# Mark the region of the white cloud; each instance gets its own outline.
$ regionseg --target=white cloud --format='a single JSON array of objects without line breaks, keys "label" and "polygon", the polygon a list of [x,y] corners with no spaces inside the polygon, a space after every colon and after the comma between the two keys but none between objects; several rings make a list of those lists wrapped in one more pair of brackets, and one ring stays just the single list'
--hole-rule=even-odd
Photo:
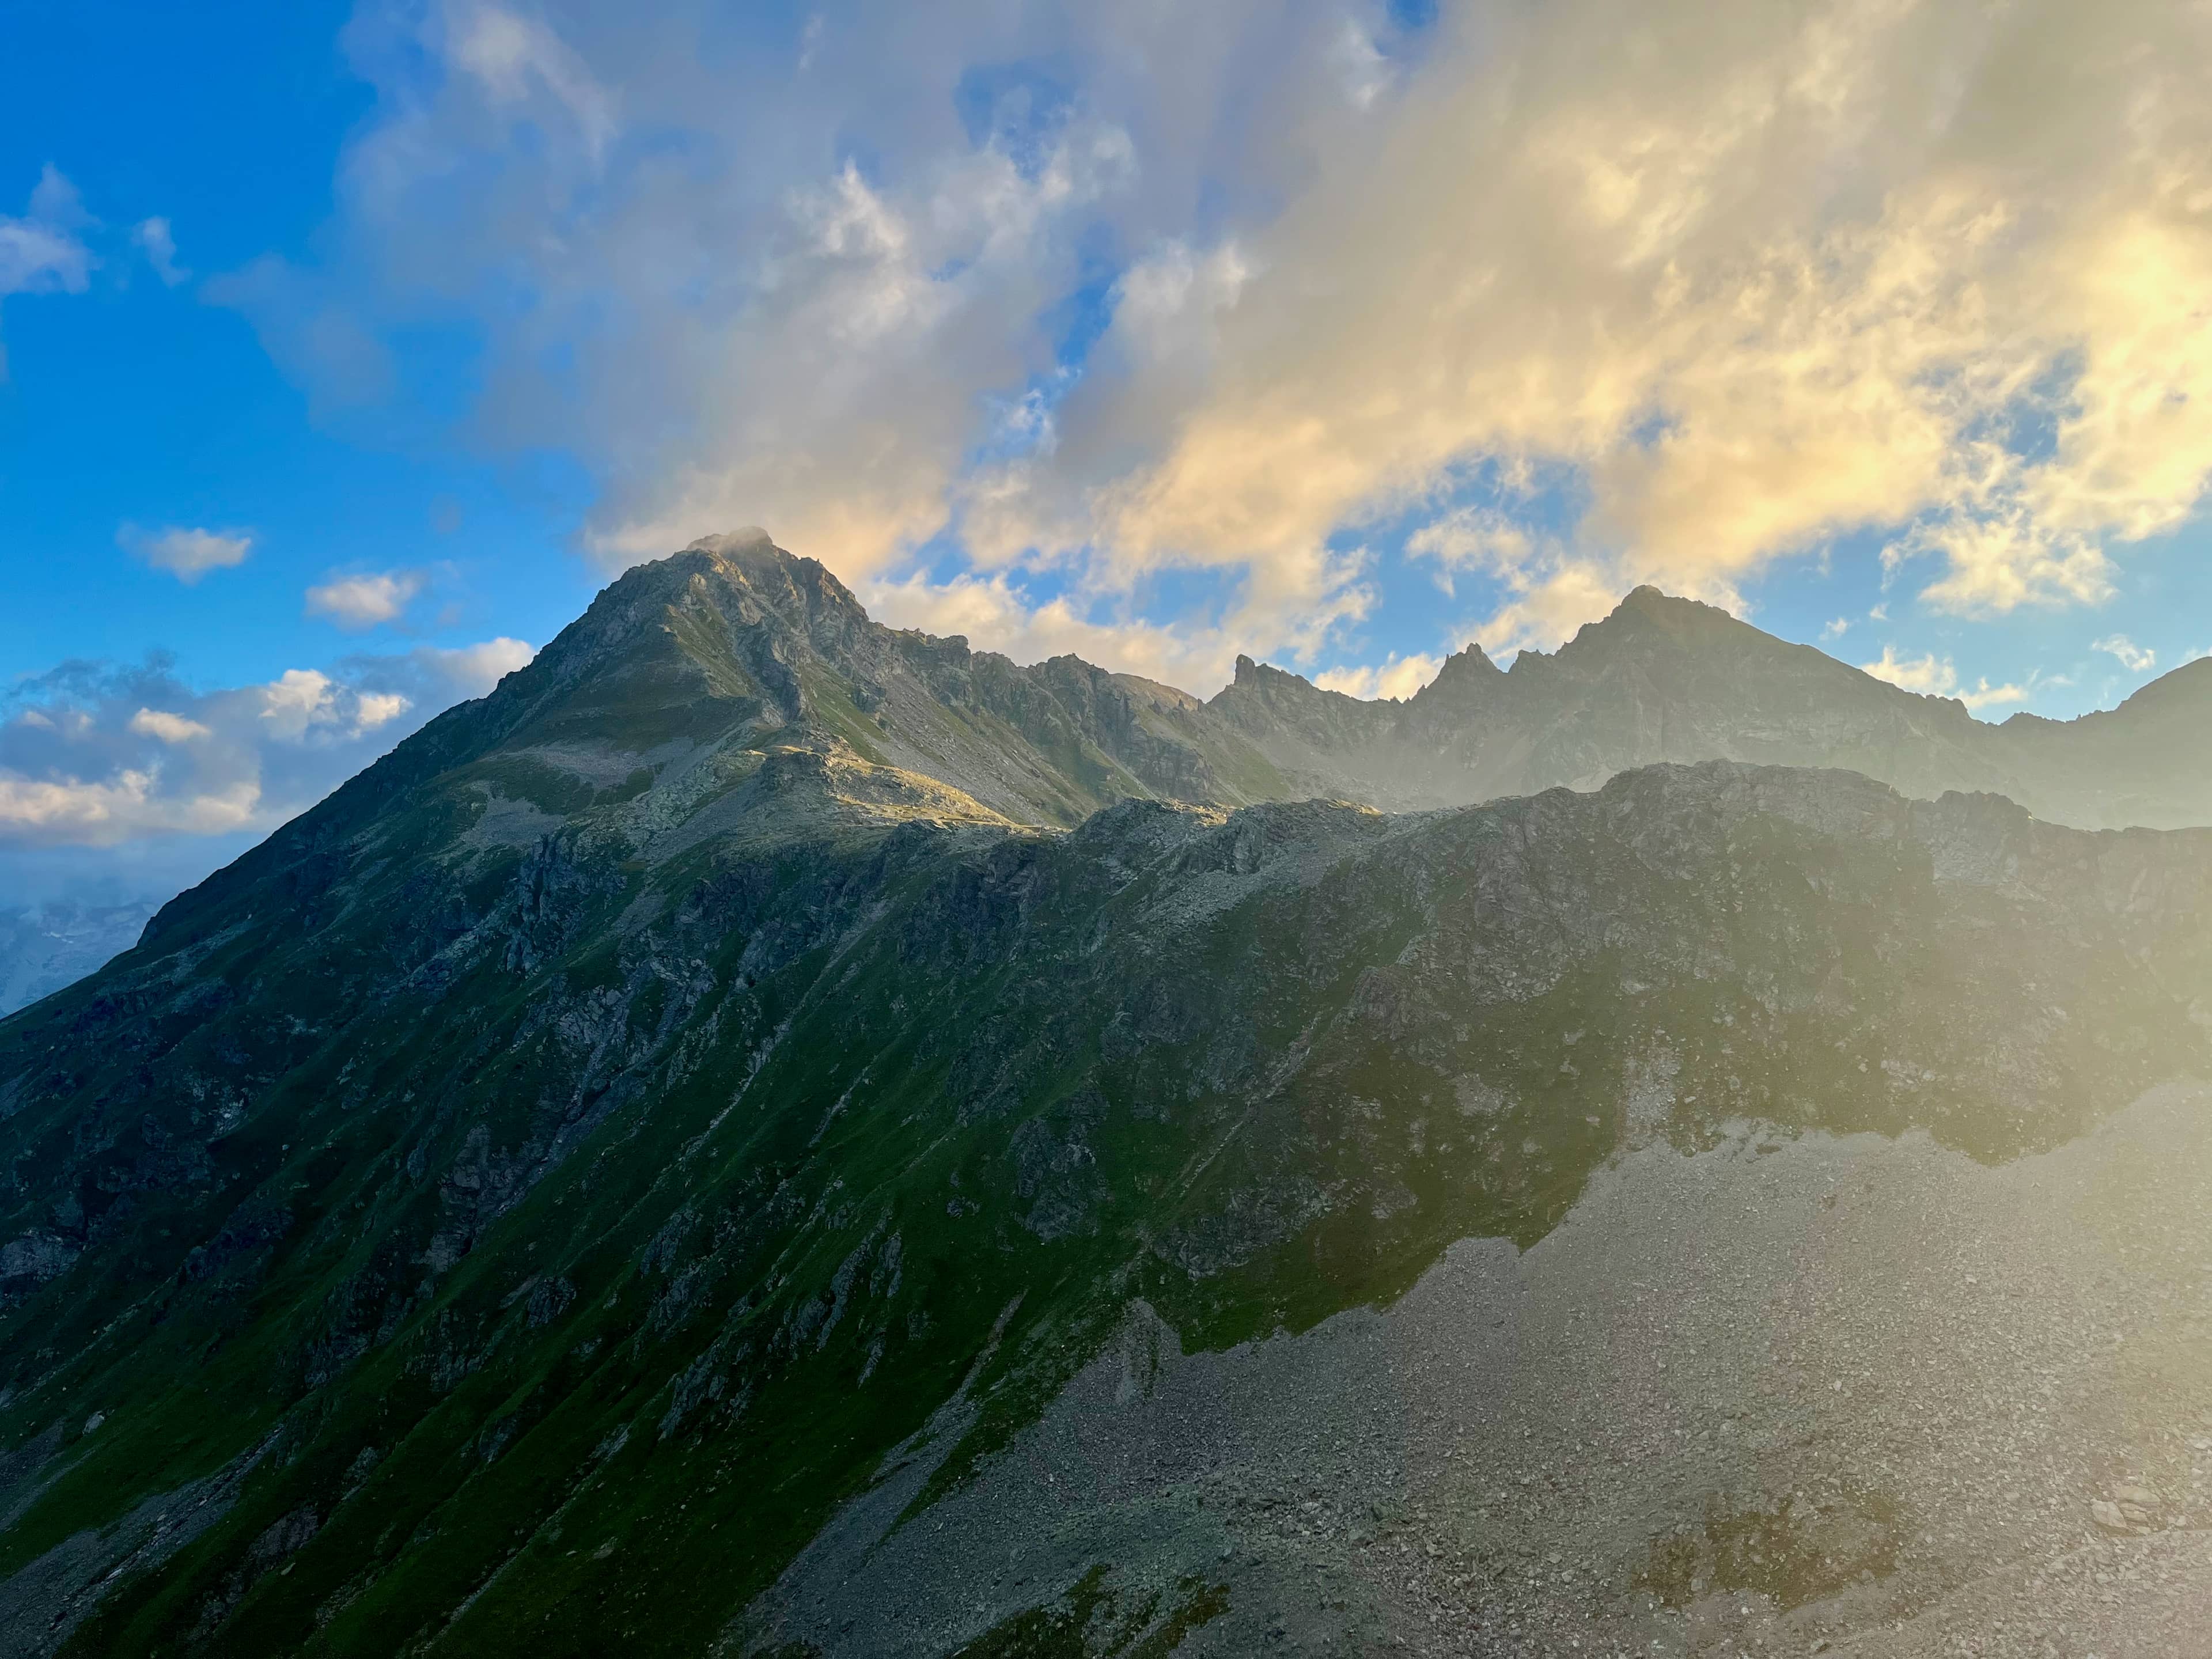
[{"label": "white cloud", "polygon": [[[247,313],[277,359],[325,408],[398,386],[385,335],[433,315],[477,322],[487,333],[478,433],[499,446],[556,445],[584,454],[602,484],[586,541],[610,566],[666,552],[702,533],[765,521],[784,543],[862,580],[957,519],[988,519],[991,501],[1019,487],[1001,447],[1048,450],[1063,309],[1101,258],[1124,268],[1115,301],[1127,314],[1110,354],[1166,351],[1203,333],[1244,275],[1233,239],[1190,251],[1199,200],[1232,179],[1237,194],[1279,199],[1328,145],[1389,100],[1374,56],[1389,32],[1365,0],[1230,0],[1202,9],[1006,7],[985,0],[920,9],[868,0],[833,20],[716,14],[713,32],[730,46],[708,74],[687,41],[708,9],[678,0],[647,28],[615,3],[406,5],[368,0],[348,38],[357,69],[380,89],[380,112],[347,153],[339,178],[341,260],[322,270],[265,262],[209,285],[210,296]],[[960,100],[972,70],[1066,64],[1077,83],[1015,100],[1035,118],[970,130]],[[1295,580],[1270,583],[1269,615],[1330,608],[1330,561],[1310,557]],[[995,429],[1007,408],[1030,413],[1025,435]],[[1149,295],[1159,303],[1151,337],[1137,327]],[[1192,269],[1177,295],[1177,248]],[[1127,585],[1102,565],[1103,592]]]},{"label": "white cloud", "polygon": [[212,730],[202,723],[172,713],[142,707],[130,720],[127,728],[133,732],[154,737],[165,743],[173,744],[210,737]]},{"label": "white cloud", "polygon": [[458,648],[422,647],[413,653],[414,659],[439,680],[464,697],[477,697],[489,692],[501,678],[526,665],[535,657],[536,648],[522,640],[501,635],[491,640]]},{"label": "white cloud", "polygon": [[1916,659],[1899,659],[1893,645],[1886,645],[1881,659],[1861,665],[1863,672],[1905,690],[1923,695],[1950,696],[1958,684],[1955,668],[1950,660],[1929,653]]},{"label": "white cloud", "polygon": [[1401,701],[1409,698],[1435,678],[1443,665],[1441,658],[1419,654],[1401,657],[1393,653],[1382,665],[1332,669],[1314,676],[1314,683],[1321,688],[1368,700],[1384,698]]},{"label": "white cloud", "polygon": [[[83,210],[73,185],[50,164],[43,169],[22,216],[0,213],[0,302],[15,295],[76,294],[86,291],[91,271],[99,263],[80,233],[96,223]],[[7,379],[7,353],[0,343],[0,382]]]},{"label": "white cloud", "polygon": [[93,222],[83,210],[73,185],[54,167],[46,166],[33,191],[25,214],[19,217],[0,214],[0,300],[15,294],[81,293],[88,287],[90,271],[98,262],[78,233]]},{"label": "white cloud", "polygon": [[[1571,638],[1582,624],[1608,613],[1628,591],[1620,571],[1607,561],[1579,555],[1559,538],[1530,532],[1504,507],[1492,506],[1461,507],[1413,532],[1407,543],[1409,554],[1437,561],[1449,592],[1453,571],[1471,569],[1486,573],[1495,580],[1508,597],[1470,632],[1492,657],[1508,658],[1524,649],[1550,650]],[[1735,596],[1724,591],[1696,595],[1731,602]]]},{"label": "white cloud", "polygon": [[402,694],[365,692],[360,695],[356,704],[355,722],[356,730],[365,732],[386,725],[404,714],[411,706],[410,700]]},{"label": "white cloud", "polygon": [[2017,707],[2027,702],[2031,694],[2030,687],[2010,682],[1993,687],[1986,678],[1980,678],[1972,690],[1961,690],[1954,695],[1968,708],[1978,713],[1985,708]]},{"label": "white cloud", "polygon": [[398,570],[336,577],[307,590],[305,603],[306,614],[326,617],[343,629],[358,631],[397,620],[426,585],[427,576],[421,571]]},{"label": "white cloud", "polygon": [[1064,597],[1033,605],[1003,576],[965,576],[935,585],[919,575],[901,582],[881,580],[863,584],[860,593],[872,617],[892,627],[917,629],[943,636],[958,635],[1021,663],[1035,663],[1056,655],[1073,654],[1106,668],[1202,693],[1218,687],[1230,678],[1237,649],[1237,630],[1193,622],[1168,626],[1146,622],[1099,623],[1084,616]]},{"label": "white cloud", "polygon": [[1971,710],[2022,705],[2029,699],[2030,689],[2012,682],[1993,687],[1984,676],[1973,687],[1962,689],[1953,660],[1929,653],[1918,658],[1899,658],[1894,645],[1886,645],[1880,660],[1860,665],[1863,672],[1910,691],[1929,696],[1954,698]]},{"label": "white cloud", "polygon": [[2141,673],[2155,668],[2157,660],[2155,650],[2136,646],[2126,635],[2115,633],[2093,641],[2092,649],[2113,655],[2129,672]]},{"label": "white cloud", "polygon": [[1820,631],[1820,635],[1823,640],[1832,641],[1841,639],[1849,629],[1850,623],[1848,618],[1840,617],[1832,620],[1824,625]]},{"label": "white cloud", "polygon": [[126,769],[103,781],[27,780],[0,768],[0,836],[49,842],[108,845],[131,836],[155,833],[220,835],[252,823],[258,802],[258,788],[245,781],[210,793],[163,796],[156,793],[157,774]]},{"label": "white cloud", "polygon": [[270,733],[280,741],[296,744],[330,733],[356,736],[384,725],[409,705],[404,695],[353,692],[319,670],[287,670],[276,680],[251,691],[260,699],[260,716]]},{"label": "white cloud", "polygon": [[530,647],[501,638],[456,649],[422,648],[405,655],[353,657],[328,669],[291,669],[263,684],[198,692],[179,682],[159,658],[135,669],[71,664],[0,692],[0,852],[12,858],[24,847],[145,845],[170,838],[264,833],[316,800],[457,698],[487,690],[486,674],[528,659]]},{"label": "white cloud", "polygon": [[149,566],[170,572],[185,585],[195,585],[210,570],[237,567],[248,558],[255,541],[251,532],[243,531],[213,531],[203,528],[173,526],[149,532],[127,523],[118,530],[118,544]]},{"label": "white cloud", "polygon": [[191,272],[177,263],[176,247],[170,222],[166,217],[155,216],[141,221],[132,230],[132,239],[144,253],[149,265],[165,286],[175,287],[190,279]]},{"label": "white cloud", "polygon": [[544,23],[496,5],[459,0],[443,9],[447,50],[453,60],[476,79],[494,104],[525,110],[542,99],[549,101],[582,138],[587,152],[596,161],[616,132],[616,101],[578,56]]}]

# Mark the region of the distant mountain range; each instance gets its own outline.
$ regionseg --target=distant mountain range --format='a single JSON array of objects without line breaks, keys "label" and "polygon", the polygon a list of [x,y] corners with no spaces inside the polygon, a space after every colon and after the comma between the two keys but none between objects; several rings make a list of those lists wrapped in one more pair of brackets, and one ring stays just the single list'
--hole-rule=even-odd
[{"label": "distant mountain range", "polygon": [[[2203,665],[2087,721],[1981,723],[1697,606],[1641,592],[1559,652],[1499,670],[1470,652],[1406,703],[1363,703],[1250,664],[1211,702],[1065,658],[1032,666],[874,623],[823,567],[741,537],[633,570],[491,696],[450,711],[247,855],[164,907],[122,957],[0,1027],[0,1655],[1151,1655],[1455,1644],[1478,1652],[1801,1650],[1976,1612],[2031,1571],[2054,1585],[2021,1628],[2061,1630],[2085,1538],[2172,1551],[2208,1519],[2187,1425],[2212,1423],[2212,1351],[2193,1277],[2212,1254],[2212,1124],[2190,1081],[2212,1075],[2212,830],[2072,827],[2188,818],[2207,797]],[[2208,1607],[2144,1594],[2130,1605],[2142,1652]]]},{"label": "distant mountain range", "polygon": [[90,904],[58,899],[38,905],[0,908],[0,1017],[16,1011],[83,977],[133,945],[159,905],[149,900],[115,904]]},{"label": "distant mountain range", "polygon": [[[2023,714],[1994,726],[1974,719],[1960,702],[1907,692],[1811,649],[1778,641],[1711,607],[1641,588],[1553,654],[1524,652],[1504,672],[1472,646],[1410,700],[1369,702],[1322,690],[1300,677],[1240,658],[1235,681],[1209,701],[1065,656],[1026,667],[951,639],[878,627],[829,571],[759,539],[731,537],[633,572],[608,591],[538,671],[548,689],[594,674],[580,742],[555,721],[526,750],[552,771],[601,781],[641,769],[658,781],[690,776],[700,756],[738,736],[776,730],[787,744],[830,748],[957,789],[978,808],[1011,822],[1069,826],[1111,801],[1137,797],[1228,808],[1270,800],[1337,798],[1395,811],[1456,805],[1559,787],[1592,790],[1617,773],[1648,764],[1720,759],[1855,770],[1923,799],[1953,790],[2001,793],[2051,821],[2087,828],[2212,823],[2212,659],[2192,663],[2146,686],[2118,708],[2061,723]],[[617,691],[600,663],[611,650],[622,655]],[[617,741],[593,723],[616,715]]]},{"label": "distant mountain range", "polygon": [[1363,702],[1318,690],[1300,678],[1240,659],[1237,682],[1204,707],[1206,714],[1243,734],[1288,777],[1391,810],[1462,804],[1560,786],[1592,790],[1619,772],[1649,764],[1717,759],[1852,769],[1923,799],[1951,790],[2002,793],[2048,820],[2087,828],[2174,827],[2212,821],[2212,659],[2195,661],[2144,687],[2119,708],[2063,723],[2022,713],[1997,726],[1977,720],[1958,700],[1911,694],[1808,647],[1781,641],[1716,609],[1641,587],[1553,654],[1524,651],[1502,672],[1475,646],[1449,659],[1436,680],[1403,704]]},{"label": "distant mountain range", "polygon": [[567,653],[592,655],[606,633],[658,635],[629,673],[655,676],[659,743],[648,759],[658,777],[702,742],[720,741],[732,716],[790,728],[796,741],[841,741],[861,759],[937,780],[1011,821],[1068,825],[1112,800],[1135,797],[1232,807],[1267,800],[1335,797],[1395,811],[1461,805],[1563,786],[1587,791],[1636,766],[1717,759],[1852,769],[1926,799],[1952,789],[2004,794],[2048,820],[2087,828],[2212,823],[2212,660],[2197,661],[2146,686],[2118,708],[2063,723],[2022,714],[1996,726],[1975,720],[1960,702],[1907,692],[1811,649],[1777,640],[1713,608],[1641,588],[1553,655],[1527,651],[1503,672],[1474,646],[1449,659],[1435,681],[1404,702],[1358,701],[1242,658],[1233,684],[1209,700],[1063,656],[1027,668],[953,640],[880,628],[829,571],[754,538],[714,540],[627,577],[596,605]]},{"label": "distant mountain range", "polygon": [[[2002,794],[2050,821],[2087,828],[2212,824],[2212,659],[2193,662],[2145,686],[2118,708],[2062,723],[2025,714],[1991,726],[1954,700],[1909,693],[1813,649],[1778,640],[1714,608],[1641,587],[1554,654],[1525,651],[1504,672],[1472,645],[1409,700],[1360,701],[1240,656],[1234,682],[1210,700],[1065,656],[1026,667],[952,639],[880,628],[828,570],[750,534],[715,538],[623,578],[559,646],[568,675],[606,649],[637,653],[619,672],[652,707],[650,721],[525,748],[533,762],[601,783],[615,771],[688,777],[693,757],[756,727],[946,785],[1007,822],[1070,826],[1107,803],[1133,797],[1228,808],[1274,800],[1337,798],[1394,811],[1460,805],[1556,787],[1589,790],[1637,766],[1717,759],[1855,770],[1917,798],[1957,790]],[[58,905],[0,911],[0,1014],[51,994],[128,947],[155,906]]]}]

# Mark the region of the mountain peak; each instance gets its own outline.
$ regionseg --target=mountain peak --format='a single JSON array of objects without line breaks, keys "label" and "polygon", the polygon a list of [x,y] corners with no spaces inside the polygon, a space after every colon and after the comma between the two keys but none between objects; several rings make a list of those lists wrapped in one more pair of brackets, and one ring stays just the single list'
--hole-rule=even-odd
[{"label": "mountain peak", "polygon": [[1435,678],[1414,694],[1409,703],[1431,707],[1440,702],[1455,703],[1468,695],[1474,695],[1504,680],[1506,672],[1498,668],[1478,643],[1470,643],[1460,651],[1448,656]]},{"label": "mountain peak", "polygon": [[829,568],[815,559],[792,552],[776,544],[766,532],[755,526],[701,538],[684,549],[684,554],[705,553],[719,573],[757,592],[764,586],[770,596],[805,598],[813,610],[827,605],[864,623],[870,621],[859,599]]},{"label": "mountain peak", "polygon": [[[1408,811],[1567,785],[1585,789],[1638,764],[1717,757],[1846,766],[1925,795],[1960,787],[2006,792],[2044,816],[2087,823],[2198,821],[2201,782],[2122,783],[2114,734],[2186,724],[2212,688],[2212,668],[2196,664],[2142,691],[2124,713],[2096,718],[2102,772],[2073,753],[2030,751],[2046,723],[2019,723],[1996,748],[1965,713],[1877,683],[1810,647],[1778,640],[1712,606],[1640,586],[1554,655],[1523,652],[1509,674],[1475,644],[1450,655],[1431,684],[1405,702],[1360,701],[1240,653],[1231,684],[1206,701],[1064,657],[1026,667],[954,638],[882,627],[830,570],[750,527],[707,538],[624,574],[530,665],[483,702],[451,711],[330,804],[342,816],[440,772],[489,766],[484,785],[511,797],[516,767],[544,775],[532,788],[547,802],[624,787],[647,775],[694,804],[727,789],[763,748],[842,743],[866,764],[934,781],[1010,822],[1070,826],[1110,801],[1146,795],[1212,808],[1317,795]],[[2054,726],[2047,742],[2075,742]]]},{"label": "mountain peak", "polygon": [[1525,650],[1516,664],[1516,670],[1523,662],[1588,663],[1610,661],[1622,653],[1693,657],[1710,650],[1736,655],[1763,651],[1787,653],[1801,648],[1766,634],[1718,606],[1668,593],[1647,584],[1632,589],[1603,617],[1584,624],[1551,656]]},{"label": "mountain peak", "polygon": [[684,551],[704,551],[733,558],[745,553],[781,553],[786,558],[795,557],[777,548],[769,532],[759,526],[746,526],[730,532],[710,534],[687,544]]},{"label": "mountain peak", "polygon": [[1603,627],[1612,623],[1639,619],[1656,623],[1676,631],[1694,629],[1713,629],[1748,626],[1725,609],[1668,592],[1646,583],[1632,589],[1603,622],[1590,626]]}]

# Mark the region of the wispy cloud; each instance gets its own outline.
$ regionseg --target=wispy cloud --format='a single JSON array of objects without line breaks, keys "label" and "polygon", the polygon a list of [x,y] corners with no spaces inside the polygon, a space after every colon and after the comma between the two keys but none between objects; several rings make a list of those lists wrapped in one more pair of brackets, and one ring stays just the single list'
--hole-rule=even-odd
[{"label": "wispy cloud", "polygon": [[1861,665],[1863,672],[1907,690],[1929,696],[1954,698],[1971,710],[2022,705],[2031,696],[2029,688],[2012,682],[1993,686],[1984,676],[1971,688],[1962,688],[1953,659],[1929,653],[1916,658],[1899,658],[1894,645],[1886,645],[1879,660]]},{"label": "wispy cloud", "polygon": [[326,618],[344,629],[362,630],[398,620],[428,583],[427,574],[416,569],[333,576],[325,582],[307,589],[304,606],[307,615]]},{"label": "wispy cloud", "polygon": [[2132,672],[2148,672],[2156,666],[2157,659],[2155,650],[2136,646],[2126,635],[2115,633],[2093,641],[2092,648],[2115,657],[2124,668]]},{"label": "wispy cloud", "polygon": [[97,261],[80,234],[94,222],[83,209],[76,187],[51,164],[43,169],[22,216],[0,216],[0,300],[16,294],[84,291]]},{"label": "wispy cloud", "polygon": [[[44,167],[21,216],[0,213],[0,302],[13,295],[85,292],[98,262],[82,234],[97,222],[84,210],[73,184],[50,164]],[[6,378],[7,362],[4,346],[0,346],[0,380]]]},{"label": "wispy cloud", "polygon": [[252,532],[241,530],[216,531],[196,527],[173,526],[149,531],[127,523],[118,529],[118,545],[152,568],[169,572],[186,585],[195,585],[210,571],[236,567],[245,562],[255,545]]},{"label": "wispy cloud", "polygon": [[166,286],[175,287],[189,280],[191,274],[177,261],[177,251],[170,222],[166,217],[155,216],[142,220],[132,230],[132,239],[144,254],[150,267]]},{"label": "wispy cloud", "polygon": [[1383,698],[1399,700],[1409,698],[1436,678],[1443,664],[1440,658],[1419,653],[1401,657],[1393,653],[1382,664],[1330,669],[1314,676],[1314,683],[1321,688],[1364,699]]}]

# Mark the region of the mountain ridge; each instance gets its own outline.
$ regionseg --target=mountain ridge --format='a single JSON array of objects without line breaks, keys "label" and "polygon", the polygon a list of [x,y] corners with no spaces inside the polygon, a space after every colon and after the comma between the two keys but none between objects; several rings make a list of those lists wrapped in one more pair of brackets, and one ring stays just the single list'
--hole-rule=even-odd
[{"label": "mountain ridge", "polygon": [[[1026,667],[966,641],[882,627],[828,569],[748,532],[711,538],[624,574],[535,661],[483,700],[434,721],[426,746],[441,758],[534,721],[548,727],[532,754],[551,769],[603,789],[635,776],[608,772],[623,757],[562,747],[556,702],[613,673],[569,719],[620,714],[634,757],[655,777],[708,746],[742,744],[770,730],[791,741],[842,744],[869,764],[931,777],[1013,821],[1068,827],[1113,799],[1150,797],[1229,809],[1264,800],[1329,795],[1395,811],[1455,805],[1562,785],[1587,789],[1634,765],[1714,759],[1845,768],[1929,799],[1954,787],[2005,794],[2045,817],[2087,828],[2212,822],[2212,746],[2191,729],[2201,714],[2212,732],[2212,674],[2186,666],[2140,690],[2122,707],[2068,722],[1978,722],[1958,701],[1904,691],[1808,647],[1778,641],[1718,609],[1641,587],[1553,653],[1524,652],[1504,671],[1472,646],[1408,700],[1363,702],[1244,656],[1232,681],[1208,700],[1063,654]],[[632,641],[653,641],[650,668],[624,653]]]},{"label": "mountain ridge", "polygon": [[[635,570],[489,696],[453,711],[155,918],[134,950],[0,1026],[0,1626],[25,1652],[346,1656],[1018,1651],[1115,1553],[1024,1589],[984,1553],[955,1563],[950,1624],[846,1641],[835,1604],[778,1632],[780,1577],[887,1468],[927,1443],[898,1510],[908,1521],[1005,1474],[1007,1449],[1116,1343],[1224,1353],[1395,1303],[1462,1239],[1532,1249],[1622,1158],[1819,1136],[1911,1137],[1993,1166],[2081,1140],[2148,1089],[2212,1070],[2212,830],[2079,830],[1988,792],[1915,799],[1859,773],[1714,760],[1640,766],[1571,787],[1394,814],[1311,785],[1352,722],[1403,717],[1258,666],[1210,703],[1065,658],[1031,666],[874,623],[824,568],[747,537]],[[1460,724],[1453,776],[1478,781],[1698,738],[1730,681],[1670,651],[1668,625],[1719,626],[1646,599],[1611,633],[1507,672],[1469,657],[1444,695],[1478,705],[1513,680],[1582,689],[1551,723]],[[1251,1651],[1289,1605],[1200,1530],[1175,1531],[1164,1578],[1122,1585],[1127,1652],[1164,1653],[1204,1624],[1215,1651]],[[1712,1495],[1685,1476],[1619,1524],[1607,1618],[1639,1619],[1629,1587]],[[1949,1536],[1837,1500],[1838,1528],[1879,1522],[1913,1586],[1956,1582]],[[1398,787],[1411,746],[1364,773],[1374,793]]]}]

